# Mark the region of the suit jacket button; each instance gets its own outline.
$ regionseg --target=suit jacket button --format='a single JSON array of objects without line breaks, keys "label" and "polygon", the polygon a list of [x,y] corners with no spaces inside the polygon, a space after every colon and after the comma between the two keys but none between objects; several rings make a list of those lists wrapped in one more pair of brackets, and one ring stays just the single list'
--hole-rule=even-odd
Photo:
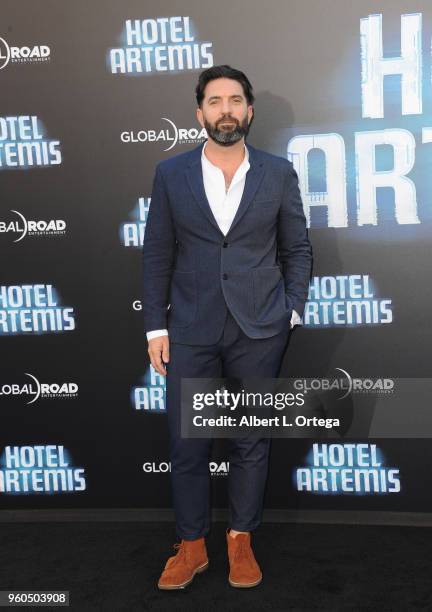
[{"label": "suit jacket button", "polygon": [[225,241],[223,244],[223,248],[224,248],[228,247],[228,243]]},{"label": "suit jacket button", "polygon": [[225,281],[226,280],[228,279],[228,276],[225,272],[222,277]]}]

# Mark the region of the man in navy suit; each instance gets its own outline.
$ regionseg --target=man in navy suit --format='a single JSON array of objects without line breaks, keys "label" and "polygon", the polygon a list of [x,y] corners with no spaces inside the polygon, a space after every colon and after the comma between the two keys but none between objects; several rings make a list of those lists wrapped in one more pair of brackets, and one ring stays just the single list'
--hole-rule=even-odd
[{"label": "man in navy suit", "polygon": [[[204,538],[209,533],[209,456],[211,439],[182,438],[180,431],[180,394],[182,378],[260,377],[277,378],[291,327],[300,322],[308,292],[312,259],[296,172],[289,161],[244,144],[253,116],[254,97],[251,84],[243,72],[225,65],[210,68],[201,73],[196,90],[198,122],[207,130],[208,140],[191,151],[160,162],[156,169],[143,247],[143,309],[149,356],[154,369],[166,377],[166,404],[170,437],[171,475],[177,534],[181,540],[176,555],[169,558],[158,583],[160,589],[182,589],[209,566]],[[230,528],[226,535],[230,568],[229,583],[236,587],[251,587],[261,583],[262,573],[252,551],[250,533],[260,524],[270,440],[245,437],[231,440],[229,471]]]}]

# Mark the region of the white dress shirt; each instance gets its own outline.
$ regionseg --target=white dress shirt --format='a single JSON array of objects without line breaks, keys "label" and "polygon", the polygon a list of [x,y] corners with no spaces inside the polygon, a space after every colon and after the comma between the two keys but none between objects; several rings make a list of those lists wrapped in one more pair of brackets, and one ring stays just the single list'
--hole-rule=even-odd
[{"label": "white dress shirt", "polygon": [[[214,217],[225,236],[228,232],[240,203],[243,194],[246,178],[246,174],[250,167],[249,160],[249,153],[247,147],[244,147],[245,151],[244,159],[236,171],[227,192],[226,190],[225,178],[222,170],[210,162],[205,153],[206,141],[202,150],[201,162],[205,192]],[[164,335],[168,335],[168,329],[147,331],[147,340]],[[295,310],[293,310],[291,320],[291,327],[302,324],[302,320]]]}]

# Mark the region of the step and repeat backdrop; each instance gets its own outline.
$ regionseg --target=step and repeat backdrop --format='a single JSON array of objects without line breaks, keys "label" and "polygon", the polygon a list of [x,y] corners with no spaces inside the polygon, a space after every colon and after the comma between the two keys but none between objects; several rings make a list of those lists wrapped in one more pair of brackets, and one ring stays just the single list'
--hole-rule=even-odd
[{"label": "step and repeat backdrop", "polygon": [[[156,163],[192,149],[207,137],[196,121],[194,90],[200,70],[227,63],[246,72],[256,93],[255,116],[247,142],[292,161],[298,173],[315,258],[303,327],[292,332],[280,376],[296,378],[299,390],[332,388],[337,397],[330,408],[320,405],[317,415],[340,415],[340,426],[321,430],[300,426],[292,439],[273,439],[266,503],[267,508],[411,511],[432,511],[429,470],[432,454],[428,393],[431,364],[432,95],[431,66],[432,9],[428,1],[275,0],[266,4],[253,0],[209,2],[101,1],[60,3],[48,0],[29,4],[21,1],[3,3],[0,27],[0,243],[1,253],[0,306],[0,504],[1,508],[171,507],[164,379],[149,364],[142,316],[141,255]],[[227,507],[228,441],[215,440],[209,463],[214,507]]]}]

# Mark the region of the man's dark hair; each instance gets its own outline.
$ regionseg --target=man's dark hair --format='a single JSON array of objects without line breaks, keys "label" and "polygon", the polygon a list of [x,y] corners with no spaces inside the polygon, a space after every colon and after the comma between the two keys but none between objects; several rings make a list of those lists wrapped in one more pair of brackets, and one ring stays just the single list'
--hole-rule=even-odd
[{"label": "man's dark hair", "polygon": [[228,65],[221,65],[217,66],[214,66],[205,70],[200,74],[198,83],[195,90],[197,103],[200,108],[204,97],[204,91],[207,84],[211,81],[220,78],[228,78],[238,81],[242,86],[248,105],[252,105],[254,101],[253,88],[248,78],[242,71],[235,69]]}]

